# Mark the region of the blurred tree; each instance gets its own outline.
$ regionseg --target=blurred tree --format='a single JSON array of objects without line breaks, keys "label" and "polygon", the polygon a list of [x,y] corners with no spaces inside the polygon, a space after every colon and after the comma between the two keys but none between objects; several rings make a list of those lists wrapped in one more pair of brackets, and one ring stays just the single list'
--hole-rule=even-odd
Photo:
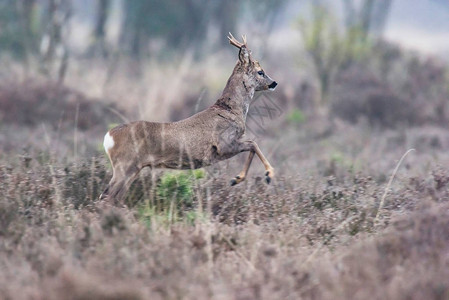
[{"label": "blurred tree", "polygon": [[141,45],[144,39],[147,40],[147,34],[143,34],[144,32],[144,28],[147,27],[145,23],[145,15],[148,8],[149,1],[145,0],[136,0],[132,1],[126,1],[123,3],[124,9],[124,20],[122,24],[120,42],[122,50],[131,54],[138,57],[140,56]]},{"label": "blurred tree", "polygon": [[249,0],[244,2],[246,4],[243,8],[244,11],[249,13],[251,21],[250,22],[259,33],[267,36],[271,31],[274,27],[275,20],[281,10],[285,7],[289,0]]},{"label": "blurred tree", "polygon": [[213,6],[211,1],[205,0],[134,0],[124,2],[124,21],[122,25],[122,29],[120,41],[123,50],[138,58],[148,50],[147,46],[151,38],[164,37],[169,46],[176,49],[183,48],[193,45],[200,45],[201,41],[204,37],[207,30],[209,17]]},{"label": "blurred tree", "polygon": [[280,13],[286,6],[289,0],[250,0],[242,2],[244,4],[241,10],[245,13],[245,18],[244,25],[248,24],[251,29],[251,45],[256,46],[259,57],[262,57],[267,46],[268,40],[267,38],[275,27],[276,19],[280,14]]},{"label": "blurred tree", "polygon": [[10,0],[0,0],[0,45],[1,49],[5,50],[12,54],[14,58],[27,60],[28,53],[37,51],[37,44],[39,29],[39,21],[37,13],[37,5],[36,0],[18,0],[14,1]]},{"label": "blurred tree", "polygon": [[311,18],[308,20],[301,18],[298,23],[298,27],[302,36],[304,48],[309,57],[317,78],[319,84],[320,94],[317,103],[318,109],[322,109],[326,108],[327,95],[333,77],[343,63],[343,49],[345,42],[345,38],[339,30],[337,20],[335,20],[324,5],[316,5],[312,7]]},{"label": "blurred tree", "polygon": [[244,23],[242,16],[246,19],[251,18],[251,25],[266,36],[272,28],[277,15],[289,0],[248,0],[244,1],[232,0],[227,1],[213,0],[135,0],[123,2],[124,20],[122,24],[122,29],[120,42],[123,50],[139,58],[146,50],[151,39],[162,37],[170,49],[176,50],[188,48],[200,51],[206,39],[207,32],[211,26],[216,28],[220,37],[218,40],[220,45],[228,44],[224,37],[231,31],[235,32],[239,24]]},{"label": "blurred tree", "polygon": [[[66,72],[68,60],[68,51],[66,43],[67,29],[67,25],[71,15],[70,4],[70,0],[0,0],[0,49],[11,53],[14,58],[23,60],[27,68],[30,55],[37,56],[40,60],[40,70],[45,74],[49,76],[54,75],[60,80],[62,80]],[[59,59],[59,66],[55,70],[53,65],[56,59]]]},{"label": "blurred tree", "polygon": [[379,37],[382,35],[391,8],[392,0],[364,0],[360,1],[352,0],[343,0],[344,13],[346,28],[350,30],[357,27],[361,33],[360,37],[366,40],[368,37],[375,38]]},{"label": "blurred tree", "polygon": [[69,55],[67,43],[68,33],[69,28],[68,24],[72,15],[71,4],[71,0],[49,0],[45,18],[49,21],[48,22],[41,41],[40,48],[41,59],[40,70],[48,76],[57,78],[61,83],[64,79],[68,65],[68,57]]},{"label": "blurred tree", "polygon": [[91,46],[91,51],[99,54],[105,57],[108,53],[105,41],[106,37],[106,24],[108,20],[111,3],[111,0],[97,0],[97,4],[95,21],[93,32],[93,42]]},{"label": "blurred tree", "polygon": [[[15,58],[27,62],[29,57],[39,59],[40,71],[49,76],[57,77],[62,80],[67,69],[69,52],[70,25],[73,13],[82,16],[82,23],[91,26],[92,40],[87,41],[88,53],[106,55],[114,54],[110,61],[116,60],[123,54],[136,58],[141,58],[149,55],[152,40],[157,45],[162,45],[164,50],[150,55],[165,55],[187,49],[199,54],[205,49],[204,45],[218,42],[221,46],[228,43],[225,37],[230,31],[236,33],[240,26],[250,24],[253,32],[244,31],[265,38],[273,27],[277,15],[288,0],[231,0],[227,1],[215,0],[115,0],[121,7],[120,11],[121,21],[118,47],[112,51],[106,41],[109,20],[113,17],[114,0],[96,0],[95,12],[90,16],[87,9],[80,9],[80,5],[72,6],[72,0],[0,0],[0,50],[11,54]],[[211,41],[209,34],[218,31],[217,38]]]},{"label": "blurred tree", "polygon": [[391,0],[379,0],[375,2],[372,0],[357,1],[360,5],[358,10],[353,0],[343,0],[345,10],[345,26],[342,28],[339,23],[324,4],[315,4],[312,8],[311,17],[308,19],[300,18],[298,26],[303,39],[304,48],[308,55],[315,72],[319,86],[320,94],[317,100],[317,105],[319,110],[326,112],[328,105],[328,94],[333,82],[335,75],[339,72],[362,60],[370,53],[374,40],[380,37],[386,21],[391,2]]},{"label": "blurred tree", "polygon": [[36,0],[23,0],[21,1],[17,1],[16,4],[18,9],[21,28],[22,33],[22,37],[24,49],[24,57],[27,66],[28,64],[28,54],[31,52],[35,52],[37,43],[37,31],[35,26],[34,28],[35,22],[35,17],[34,13],[36,6]]},{"label": "blurred tree", "polygon": [[227,36],[230,31],[235,33],[238,21],[240,9],[240,2],[236,0],[231,0],[227,1],[215,1],[216,5],[214,8],[214,19],[218,27],[219,35],[219,46],[227,46],[229,42],[225,37]]}]

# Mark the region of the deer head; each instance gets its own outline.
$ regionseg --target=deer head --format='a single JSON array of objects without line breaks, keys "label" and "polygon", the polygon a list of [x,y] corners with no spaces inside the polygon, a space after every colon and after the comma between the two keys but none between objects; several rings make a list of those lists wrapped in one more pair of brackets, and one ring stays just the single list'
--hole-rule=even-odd
[{"label": "deer head", "polygon": [[248,49],[247,44],[246,36],[242,36],[243,43],[239,42],[230,32],[228,37],[230,44],[238,48],[239,50],[239,61],[235,69],[243,73],[246,78],[246,82],[249,86],[254,87],[255,91],[274,90],[277,85],[277,82],[270,78],[264,71],[257,60],[254,60],[251,55],[251,51]]}]

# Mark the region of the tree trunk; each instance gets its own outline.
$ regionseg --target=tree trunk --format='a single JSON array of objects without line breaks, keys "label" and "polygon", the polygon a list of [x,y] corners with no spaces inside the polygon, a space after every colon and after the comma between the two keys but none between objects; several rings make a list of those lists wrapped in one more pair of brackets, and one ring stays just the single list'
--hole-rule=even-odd
[{"label": "tree trunk", "polygon": [[95,24],[94,33],[94,42],[93,46],[94,52],[99,52],[102,56],[106,57],[108,54],[105,42],[106,36],[106,24],[108,19],[109,13],[109,9],[111,1],[107,0],[97,0],[97,8]]}]

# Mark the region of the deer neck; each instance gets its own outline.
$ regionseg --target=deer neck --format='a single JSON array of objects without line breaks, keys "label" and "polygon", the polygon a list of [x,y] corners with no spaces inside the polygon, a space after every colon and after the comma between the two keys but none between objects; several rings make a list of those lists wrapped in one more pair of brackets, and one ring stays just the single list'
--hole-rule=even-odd
[{"label": "deer neck", "polygon": [[233,74],[229,79],[224,89],[221,97],[217,100],[216,105],[226,109],[227,110],[240,117],[245,121],[248,111],[250,103],[254,96],[255,87],[250,84],[245,75],[239,74]]}]

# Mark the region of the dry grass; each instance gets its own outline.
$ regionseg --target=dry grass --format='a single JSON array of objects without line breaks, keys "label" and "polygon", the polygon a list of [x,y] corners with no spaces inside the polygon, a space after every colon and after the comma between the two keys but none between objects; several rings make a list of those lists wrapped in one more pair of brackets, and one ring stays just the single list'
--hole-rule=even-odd
[{"label": "dry grass", "polygon": [[449,227],[449,173],[444,169],[435,167],[428,175],[411,176],[400,173],[386,202],[378,224],[373,222],[387,182],[370,174],[354,173],[339,161],[333,167],[333,174],[325,177],[321,174],[293,177],[279,169],[279,176],[272,186],[266,186],[256,175],[242,185],[230,189],[227,180],[235,166],[223,164],[208,170],[205,177],[195,183],[190,214],[179,215],[176,220],[169,222],[164,210],[145,214],[144,201],[149,194],[157,195],[156,188],[137,182],[128,200],[129,207],[116,207],[95,200],[109,177],[105,159],[101,157],[72,165],[53,163],[54,177],[50,175],[48,163],[35,160],[12,163],[3,162],[1,168],[0,225],[0,281],[9,283],[0,287],[0,297],[7,299],[169,299],[177,298],[190,299],[367,299],[445,299],[449,291],[448,273]]},{"label": "dry grass", "polygon": [[[185,175],[179,182],[183,187],[170,187],[165,173],[143,174],[132,187],[124,206],[119,207],[96,200],[111,176],[107,160],[99,149],[104,131],[122,118],[108,109],[114,102],[118,111],[131,119],[138,118],[164,120],[181,118],[211,103],[224,83],[228,72],[214,60],[198,65],[186,56],[170,66],[151,63],[142,69],[138,80],[133,78],[134,67],[129,65],[103,85],[107,78],[103,68],[86,69],[81,62],[79,70],[68,75],[68,89],[50,84],[0,85],[0,106],[4,108],[0,125],[2,129],[0,155],[0,298],[7,299],[447,299],[449,295],[449,172],[445,166],[449,165],[449,134],[434,121],[412,128],[398,126],[395,130],[369,126],[370,118],[355,125],[305,112],[307,119],[289,117],[289,109],[304,95],[294,79],[286,80],[286,88],[272,94],[273,99],[281,99],[277,113],[273,118],[261,113],[263,107],[255,103],[251,111],[254,115],[251,132],[276,169],[277,177],[269,187],[262,182],[263,168],[256,160],[246,182],[231,188],[227,181],[238,173],[244,159],[244,155],[205,169],[204,176]],[[405,158],[391,184],[377,221],[376,216],[391,173],[404,152],[411,147],[417,150]],[[175,76],[181,78],[168,89],[164,86],[166,78]],[[61,121],[60,110],[67,110],[73,118]],[[77,106],[83,117],[75,121]],[[4,112],[14,108],[17,118]],[[24,110],[32,102],[34,110]]]}]

